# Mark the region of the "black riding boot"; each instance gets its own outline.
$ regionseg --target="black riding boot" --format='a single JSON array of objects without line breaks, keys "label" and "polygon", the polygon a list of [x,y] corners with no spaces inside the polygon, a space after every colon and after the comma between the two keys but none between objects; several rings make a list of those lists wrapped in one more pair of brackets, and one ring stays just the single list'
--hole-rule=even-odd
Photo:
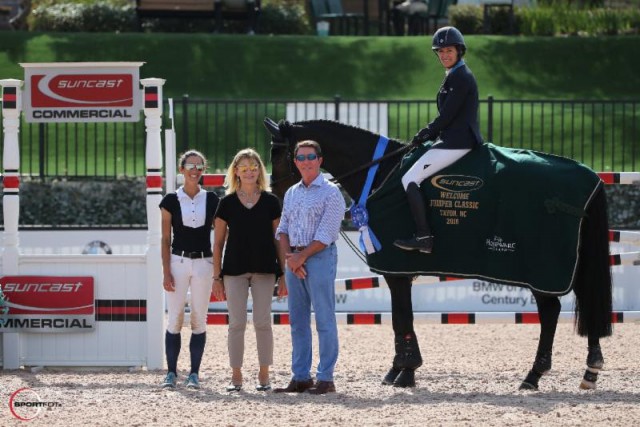
[{"label": "black riding boot", "polygon": [[419,186],[415,182],[411,182],[406,189],[407,196],[411,212],[416,225],[417,231],[414,237],[407,239],[399,239],[394,242],[394,245],[405,250],[417,250],[424,253],[431,253],[433,245],[433,237],[426,216],[425,201]]}]

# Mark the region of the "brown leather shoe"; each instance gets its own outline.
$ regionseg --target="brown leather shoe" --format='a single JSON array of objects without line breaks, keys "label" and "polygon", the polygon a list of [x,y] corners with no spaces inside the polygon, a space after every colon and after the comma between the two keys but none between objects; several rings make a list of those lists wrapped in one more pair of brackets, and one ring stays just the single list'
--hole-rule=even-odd
[{"label": "brown leather shoe", "polygon": [[309,389],[308,393],[311,394],[315,395],[319,395],[329,393],[335,393],[336,389],[333,381],[318,381],[315,387]]},{"label": "brown leather shoe", "polygon": [[301,381],[291,380],[287,387],[283,388],[276,388],[272,391],[275,393],[293,393],[291,392],[301,393],[313,387],[314,385],[313,379],[309,379],[305,381]]}]

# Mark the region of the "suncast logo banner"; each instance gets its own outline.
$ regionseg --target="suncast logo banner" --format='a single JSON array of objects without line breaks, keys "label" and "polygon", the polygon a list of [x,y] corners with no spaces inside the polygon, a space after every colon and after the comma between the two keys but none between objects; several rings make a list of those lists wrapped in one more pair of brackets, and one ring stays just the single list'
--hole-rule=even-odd
[{"label": "suncast logo banner", "polygon": [[89,276],[2,276],[0,280],[4,300],[3,305],[6,312],[0,322],[0,332],[84,332],[93,330],[95,322],[94,278]]},{"label": "suncast logo banner", "polygon": [[139,87],[139,68],[142,63],[54,63],[50,64],[21,64],[25,69],[25,91],[24,108],[27,122],[130,122],[139,120],[139,111],[141,107],[141,91]]}]

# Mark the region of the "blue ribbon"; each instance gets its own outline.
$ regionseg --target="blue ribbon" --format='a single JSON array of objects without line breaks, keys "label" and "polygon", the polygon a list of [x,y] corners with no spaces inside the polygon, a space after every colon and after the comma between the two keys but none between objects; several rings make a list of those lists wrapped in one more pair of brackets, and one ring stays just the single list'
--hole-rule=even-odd
[{"label": "blue ribbon", "polygon": [[[379,167],[379,162],[369,168],[366,180],[357,203],[352,206],[351,211],[352,220],[361,233],[359,241],[361,250],[366,253],[373,253],[381,249],[382,246],[378,239],[373,232],[368,226],[368,221],[369,217],[366,207],[366,200],[369,194],[376,173]],[[384,136],[380,136],[373,155],[373,161],[379,159],[384,153],[387,147],[389,139]]]}]

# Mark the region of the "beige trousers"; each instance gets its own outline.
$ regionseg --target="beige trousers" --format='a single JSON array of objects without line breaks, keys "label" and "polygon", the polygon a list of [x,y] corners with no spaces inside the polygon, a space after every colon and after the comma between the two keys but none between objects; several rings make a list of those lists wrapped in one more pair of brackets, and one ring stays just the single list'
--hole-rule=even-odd
[{"label": "beige trousers", "polygon": [[259,366],[268,366],[273,364],[273,340],[271,310],[272,299],[275,286],[275,274],[246,273],[238,276],[224,276],[224,285],[229,316],[228,339],[228,347],[230,367],[239,368],[243,366],[244,346],[244,338],[247,321],[247,309],[248,293],[250,288],[253,302],[253,320],[256,337]]}]

